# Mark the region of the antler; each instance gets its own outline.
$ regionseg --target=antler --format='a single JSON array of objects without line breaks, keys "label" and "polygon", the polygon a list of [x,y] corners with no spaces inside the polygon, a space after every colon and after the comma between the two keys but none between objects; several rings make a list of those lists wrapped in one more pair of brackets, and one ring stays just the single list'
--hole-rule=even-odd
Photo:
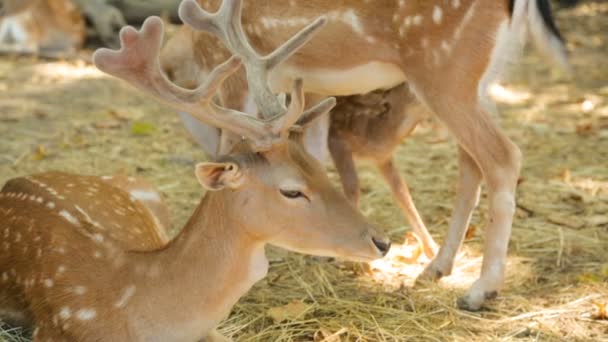
[{"label": "antler", "polygon": [[282,45],[266,56],[260,56],[250,44],[242,27],[241,17],[242,9],[242,0],[224,0],[216,13],[212,14],[205,11],[193,0],[184,0],[179,7],[179,17],[187,24],[195,29],[213,34],[219,38],[233,54],[242,58],[246,70],[249,88],[253,95],[257,106],[263,118],[272,119],[284,115],[282,130],[287,130],[294,124],[305,124],[322,114],[328,112],[335,104],[335,98],[327,98],[305,112],[303,111],[304,101],[301,81],[295,80],[289,109],[286,109],[283,103],[270,89],[268,80],[270,71],[288,58],[312,38],[313,34],[317,32],[327,21],[325,17],[318,18],[301,30]]},{"label": "antler", "polygon": [[[225,14],[218,17],[228,17],[232,20],[210,21],[208,25],[195,19],[198,25],[219,36],[236,55],[214,69],[203,84],[193,90],[181,88],[168,80],[161,69],[159,58],[163,32],[163,24],[159,17],[150,17],[144,23],[140,32],[131,27],[124,27],[120,33],[121,49],[117,51],[102,48],[94,53],[93,61],[100,70],[129,82],[133,86],[180,111],[189,113],[205,123],[224,129],[251,140],[251,148],[257,151],[267,150],[287,137],[289,129],[295,124],[305,124],[331,109],[335,104],[335,98],[326,99],[303,114],[304,100],[301,79],[294,82],[289,109],[285,108],[282,101],[270,91],[267,80],[269,70],[288,57],[308,40],[313,31],[319,27],[324,20],[317,20],[299,33],[274,52],[266,57],[260,58],[251,47],[243,33],[240,20],[241,1],[226,1],[220,11]],[[265,115],[260,119],[245,113],[219,106],[214,100],[216,94],[222,83],[240,67],[243,57],[247,68],[248,80],[255,96],[257,105]],[[191,10],[196,17],[207,16],[195,2],[185,0],[180,7],[180,14],[187,13],[194,4],[199,11]]]}]

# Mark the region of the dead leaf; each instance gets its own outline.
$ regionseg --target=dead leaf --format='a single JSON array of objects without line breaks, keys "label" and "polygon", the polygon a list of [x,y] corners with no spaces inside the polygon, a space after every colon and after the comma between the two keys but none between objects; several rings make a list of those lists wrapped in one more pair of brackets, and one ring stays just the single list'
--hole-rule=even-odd
[{"label": "dead leaf", "polygon": [[592,273],[586,272],[588,273],[583,273],[578,275],[576,278],[579,283],[596,283],[601,281],[601,277],[599,275]]},{"label": "dead leaf", "polygon": [[562,180],[566,183],[570,183],[572,178],[571,173],[572,172],[568,169],[563,169],[561,176]]},{"label": "dead leaf", "polygon": [[465,240],[470,240],[475,236],[477,228],[477,226],[473,224],[470,224],[465,234]]},{"label": "dead leaf", "polygon": [[275,323],[279,323],[287,320],[291,320],[296,319],[302,316],[309,310],[311,306],[299,300],[295,300],[283,306],[271,308],[272,309],[267,310],[267,315],[273,319]]},{"label": "dead leaf", "polygon": [[595,307],[595,312],[590,316],[594,319],[599,320],[608,320],[608,313],[607,304],[594,301],[592,301],[592,303]]},{"label": "dead leaf", "polygon": [[[399,252],[404,252],[409,251],[409,253],[398,253],[394,258],[401,263],[408,264],[415,264],[421,255],[422,253],[422,243],[420,239],[416,234],[412,232],[408,232],[405,239],[404,244],[399,249],[398,247]],[[414,248],[410,247],[414,246]]]},{"label": "dead leaf", "polygon": [[114,110],[111,110],[107,113],[115,119],[121,121],[125,122],[130,120],[129,116],[125,114]]},{"label": "dead leaf", "polygon": [[46,119],[49,115],[48,113],[42,110],[38,109],[33,112],[33,113],[36,118],[41,119]]},{"label": "dead leaf", "polygon": [[117,121],[113,120],[107,120],[109,121],[98,122],[94,123],[94,127],[98,129],[116,129],[121,127],[121,123]]},{"label": "dead leaf", "polygon": [[582,136],[586,136],[591,135],[597,133],[598,129],[597,125],[594,121],[590,120],[580,120],[576,125],[576,133]]},{"label": "dead leaf", "polygon": [[42,160],[43,159],[48,156],[48,152],[45,146],[43,145],[38,145],[35,150],[34,153],[34,159],[38,161]]}]

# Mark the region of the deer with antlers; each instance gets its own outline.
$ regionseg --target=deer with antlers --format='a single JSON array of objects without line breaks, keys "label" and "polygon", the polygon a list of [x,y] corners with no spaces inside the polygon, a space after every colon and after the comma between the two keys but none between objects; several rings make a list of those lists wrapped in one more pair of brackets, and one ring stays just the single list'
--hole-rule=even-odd
[{"label": "deer with antlers", "polygon": [[[171,83],[162,73],[158,59],[163,31],[162,21],[156,17],[148,18],[139,32],[128,26],[120,34],[122,48],[118,51],[103,49],[95,53],[94,60],[98,68],[125,81],[176,109],[188,111],[206,122],[245,138],[229,154],[196,166],[195,174],[202,186],[209,190],[182,231],[168,242],[157,212],[147,200],[155,200],[159,196],[138,193],[126,183],[97,177],[50,172],[9,180],[0,193],[0,219],[4,224],[0,233],[0,313],[20,323],[34,323],[34,341],[62,340],[79,341],[225,341],[214,329],[240,297],[268,271],[263,246],[268,243],[299,252],[364,261],[380,258],[388,252],[390,243],[384,234],[366,221],[362,216],[329,181],[322,166],[289,136],[331,108],[336,101],[330,97],[304,112],[303,81],[295,79],[289,105],[270,91],[267,78],[271,70],[302,47],[326,21],[319,18],[263,58],[248,44],[240,24],[241,8],[238,2],[227,1],[218,14],[181,11],[182,17],[194,27],[217,35],[235,55],[212,71],[201,85],[191,91]],[[241,66],[245,66],[251,91],[256,94],[256,103],[264,116],[260,118],[221,106],[214,100],[218,87]]]},{"label": "deer with antlers", "polygon": [[[552,20],[548,0],[438,0],[418,1],[396,0],[363,1],[355,0],[332,2],[318,0],[273,2],[251,0],[244,3],[243,25],[252,46],[264,53],[268,52],[312,18],[321,14],[327,17],[328,23],[313,41],[273,70],[269,78],[272,92],[286,92],[294,79],[303,78],[306,93],[316,96],[335,96],[364,95],[379,89],[388,90],[406,82],[417,100],[441,120],[458,142],[459,188],[445,241],[435,257],[420,276],[418,280],[437,280],[450,274],[473,210],[477,206],[482,179],[487,184],[490,221],[487,228],[481,275],[457,304],[463,309],[479,310],[486,299],[495,297],[503,284],[508,246],[515,207],[515,193],[521,162],[521,151],[502,131],[490,115],[495,109],[487,94],[487,87],[500,73],[520,48],[527,31],[547,54],[568,70],[564,44]],[[168,75],[185,84],[190,84],[228,57],[214,37],[184,27],[168,44],[162,63]],[[243,85],[245,77],[236,77],[224,84],[219,96],[232,108],[249,109],[255,113],[253,97]],[[183,114],[188,127],[200,143],[210,146],[207,150],[220,149],[223,132],[214,135]],[[354,167],[343,147],[346,139],[335,133],[334,159],[343,178]],[[417,233],[428,234],[423,224],[416,224],[415,207],[404,191],[392,186],[394,194],[401,195],[401,205]],[[194,18],[200,7],[213,11],[220,7],[219,0],[186,0],[182,8]],[[407,189],[403,180],[379,166],[388,181]],[[384,132],[386,136],[398,136],[408,131],[394,124]],[[354,194],[348,197],[356,200],[355,185],[344,186]],[[179,45],[194,47],[183,55]],[[433,255],[433,248],[425,248],[428,254]],[[426,241],[427,246],[433,246],[431,238]],[[201,140],[200,133],[205,132],[206,138]]]}]

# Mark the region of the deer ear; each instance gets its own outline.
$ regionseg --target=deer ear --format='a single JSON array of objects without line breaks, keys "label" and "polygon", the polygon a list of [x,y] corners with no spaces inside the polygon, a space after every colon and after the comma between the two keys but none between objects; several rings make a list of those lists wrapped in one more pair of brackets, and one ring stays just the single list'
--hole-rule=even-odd
[{"label": "deer ear", "polygon": [[244,180],[244,176],[238,164],[231,162],[206,162],[197,164],[195,170],[195,174],[200,184],[209,191],[217,191],[226,188],[235,189],[241,186]]}]

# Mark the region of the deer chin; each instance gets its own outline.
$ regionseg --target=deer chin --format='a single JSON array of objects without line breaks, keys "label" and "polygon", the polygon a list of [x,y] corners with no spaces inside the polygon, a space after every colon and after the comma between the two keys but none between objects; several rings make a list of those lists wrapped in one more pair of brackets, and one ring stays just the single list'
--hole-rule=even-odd
[{"label": "deer chin", "polygon": [[368,247],[355,250],[350,249],[346,250],[339,246],[328,246],[327,248],[307,247],[278,241],[274,241],[269,244],[295,252],[303,254],[321,257],[328,257],[340,259],[353,262],[369,262],[383,258],[383,255],[376,249],[371,241]]}]

